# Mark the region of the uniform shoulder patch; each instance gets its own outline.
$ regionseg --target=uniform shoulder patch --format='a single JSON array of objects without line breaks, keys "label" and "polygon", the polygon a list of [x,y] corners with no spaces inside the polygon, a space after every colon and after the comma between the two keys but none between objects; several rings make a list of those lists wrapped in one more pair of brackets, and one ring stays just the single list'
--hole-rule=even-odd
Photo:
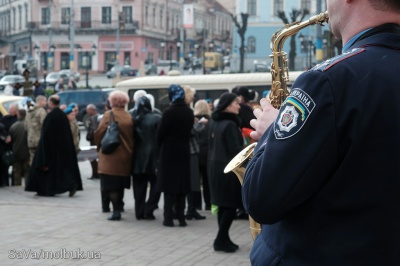
[{"label": "uniform shoulder patch", "polygon": [[346,59],[356,55],[367,50],[364,48],[355,48],[350,51],[344,53],[335,57],[329,59],[313,67],[310,71],[318,71],[322,72],[326,71],[336,64]]},{"label": "uniform shoulder patch", "polygon": [[305,123],[307,119],[314,109],[316,105],[312,98],[308,94],[302,90],[298,88],[292,88],[290,94],[282,105],[277,119],[274,125],[274,132],[276,139],[285,139],[293,136],[298,133]]}]

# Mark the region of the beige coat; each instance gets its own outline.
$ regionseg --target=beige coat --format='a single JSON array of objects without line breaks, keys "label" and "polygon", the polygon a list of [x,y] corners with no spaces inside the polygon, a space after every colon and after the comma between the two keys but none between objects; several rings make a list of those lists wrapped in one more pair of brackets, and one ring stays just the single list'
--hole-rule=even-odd
[{"label": "beige coat", "polygon": [[123,108],[114,108],[112,110],[116,122],[118,122],[120,135],[121,144],[112,154],[103,154],[101,151],[101,140],[106,132],[110,115],[109,111],[105,113],[98,127],[94,133],[94,141],[99,152],[98,171],[99,174],[103,174],[121,176],[130,176],[131,174],[132,160],[134,143],[133,132],[133,122],[130,114]]},{"label": "beige coat", "polygon": [[43,122],[45,118],[47,113],[43,107],[36,106],[32,108],[34,109],[29,109],[27,113],[27,115],[25,119],[25,123],[27,131],[28,147],[31,149],[36,149],[40,139]]}]

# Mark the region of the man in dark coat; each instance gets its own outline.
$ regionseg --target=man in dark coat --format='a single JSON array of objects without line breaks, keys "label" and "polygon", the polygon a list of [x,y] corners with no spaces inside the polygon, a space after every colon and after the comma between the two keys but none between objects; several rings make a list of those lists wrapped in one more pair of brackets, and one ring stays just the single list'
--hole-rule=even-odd
[{"label": "man in dark coat", "polygon": [[59,109],[59,100],[58,96],[54,95],[49,98],[48,105],[51,110],[44,120],[41,136],[29,173],[27,185],[25,190],[35,192],[40,196],[52,196],[69,191],[69,196],[73,196],[77,190],[82,190],[82,183],[78,166],[76,154],[69,122],[64,112]]},{"label": "man in dark coat", "polygon": [[160,150],[159,161],[158,182],[157,187],[159,191],[164,192],[164,220],[163,224],[166,226],[174,226],[173,221],[173,213],[172,208],[174,204],[174,197],[176,201],[176,210],[180,226],[186,226],[184,214],[185,204],[185,196],[191,190],[190,185],[190,151],[189,140],[194,121],[194,116],[193,112],[187,105],[184,100],[185,96],[183,88],[178,85],[171,85],[169,88],[169,96],[171,103],[170,107],[163,114],[160,125],[157,132],[158,145]]},{"label": "man in dark coat", "polygon": [[[9,134],[10,129],[13,124],[18,121],[17,115],[18,107],[18,103],[14,103],[9,106],[8,115],[4,116],[1,120],[1,122],[4,126],[4,130]],[[3,166],[5,167],[0,170],[1,179],[3,180],[3,184],[7,186],[9,186],[10,182],[9,181],[10,176],[9,175],[9,166]],[[11,150],[12,150],[12,144],[8,143],[4,145],[4,151]],[[11,185],[14,185],[14,180],[12,177],[12,180]]]}]

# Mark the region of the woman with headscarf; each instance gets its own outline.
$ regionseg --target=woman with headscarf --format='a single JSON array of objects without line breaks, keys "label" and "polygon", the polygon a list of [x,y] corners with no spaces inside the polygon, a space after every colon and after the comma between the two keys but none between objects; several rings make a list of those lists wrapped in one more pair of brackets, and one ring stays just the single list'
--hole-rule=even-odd
[{"label": "woman with headscarf", "polygon": [[183,88],[178,85],[169,85],[168,93],[171,104],[165,111],[162,117],[160,125],[157,131],[157,138],[160,152],[159,155],[159,161],[158,182],[157,187],[159,191],[164,193],[164,218],[163,225],[171,227],[174,226],[173,219],[173,206],[175,202],[176,210],[180,226],[187,226],[184,215],[185,203],[185,196],[190,190],[190,151],[189,140],[194,119],[193,111],[189,108],[185,102],[185,96]]},{"label": "woman with headscarf", "polygon": [[213,245],[215,251],[234,252],[238,249],[238,245],[234,244],[229,237],[229,230],[233,221],[236,216],[236,209],[242,207],[241,190],[240,182],[233,172],[225,174],[224,169],[229,162],[243,149],[243,139],[240,128],[240,121],[238,116],[240,108],[238,95],[231,93],[223,93],[216,108],[212,114],[212,118],[209,131],[208,165],[207,166],[211,196],[211,203],[218,206],[218,224],[219,228],[218,233]]},{"label": "woman with headscarf", "polygon": [[[156,208],[161,194],[155,190],[158,151],[157,144],[156,132],[161,120],[161,116],[153,112],[149,98],[145,95],[136,100],[134,109],[136,110],[135,114],[131,113],[135,125],[134,129],[135,147],[133,163],[133,189],[135,204],[135,214],[137,220],[145,219],[150,220],[154,220],[155,218],[153,212]],[[146,198],[147,187],[150,182],[150,193],[147,203]]]}]

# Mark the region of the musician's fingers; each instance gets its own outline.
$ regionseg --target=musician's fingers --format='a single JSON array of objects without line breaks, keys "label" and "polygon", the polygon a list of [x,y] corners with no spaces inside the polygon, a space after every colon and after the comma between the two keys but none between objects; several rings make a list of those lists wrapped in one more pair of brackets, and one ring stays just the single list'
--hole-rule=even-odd
[{"label": "musician's fingers", "polygon": [[256,118],[259,118],[263,111],[261,109],[257,108],[253,111],[253,115],[254,114]]},{"label": "musician's fingers", "polygon": [[257,129],[257,125],[258,123],[257,119],[254,119],[250,120],[250,125],[255,129]]},{"label": "musician's fingers", "polygon": [[261,136],[256,132],[258,131],[254,131],[250,133],[250,136],[253,140],[258,141],[259,140]]}]

